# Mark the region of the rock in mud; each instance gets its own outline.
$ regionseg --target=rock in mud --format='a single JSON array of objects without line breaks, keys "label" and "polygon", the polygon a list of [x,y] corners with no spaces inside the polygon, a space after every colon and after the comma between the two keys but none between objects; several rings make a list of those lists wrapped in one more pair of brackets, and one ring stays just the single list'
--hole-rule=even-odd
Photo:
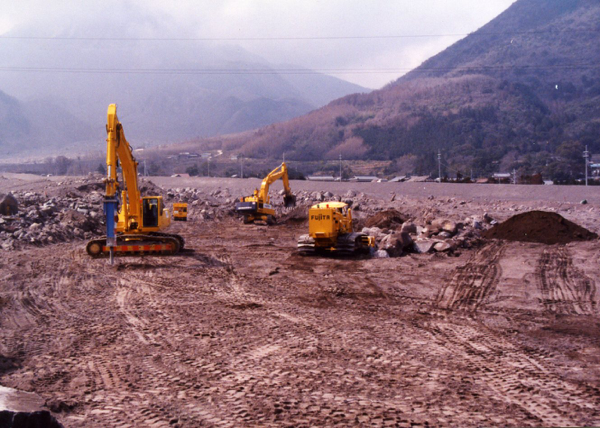
[{"label": "rock in mud", "polygon": [[378,250],[374,252],[373,257],[376,258],[388,258],[390,257],[387,251],[383,250]]},{"label": "rock in mud", "polygon": [[431,251],[433,247],[436,242],[435,241],[427,240],[418,240],[420,241],[415,241],[414,245],[415,249],[418,253],[427,253]]},{"label": "rock in mud", "polygon": [[7,428],[63,428],[63,426],[51,415],[49,411],[23,412],[14,412],[6,410],[0,412],[0,427]]},{"label": "rock in mud", "polygon": [[437,242],[433,247],[435,251],[440,252],[446,252],[452,250],[452,246],[449,243],[445,242]]},{"label": "rock in mud", "polygon": [[401,228],[401,232],[405,232],[411,234],[417,234],[417,227],[414,223],[408,222],[406,223],[404,223]]},{"label": "rock in mud", "polygon": [[390,257],[398,257],[402,255],[403,251],[402,244],[400,240],[400,234],[391,234],[383,237],[379,245],[379,249],[387,252]]},{"label": "rock in mud", "polygon": [[0,214],[5,215],[14,215],[18,214],[19,209],[19,205],[17,199],[13,195],[9,194],[4,195],[0,194]]},{"label": "rock in mud", "polygon": [[456,223],[452,221],[445,219],[436,219],[431,222],[432,230],[442,231],[447,232],[452,235],[456,234],[458,228]]}]

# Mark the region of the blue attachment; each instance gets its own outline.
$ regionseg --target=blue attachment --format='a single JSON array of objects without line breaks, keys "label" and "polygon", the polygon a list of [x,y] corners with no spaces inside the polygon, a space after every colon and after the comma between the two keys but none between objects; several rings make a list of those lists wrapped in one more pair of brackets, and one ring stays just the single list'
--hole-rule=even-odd
[{"label": "blue attachment", "polygon": [[118,209],[118,199],[104,199],[104,212],[106,219],[106,228],[107,226],[106,237],[107,237],[106,242],[108,247],[112,247],[116,246],[116,235],[115,230],[116,224],[115,219],[115,215]]}]

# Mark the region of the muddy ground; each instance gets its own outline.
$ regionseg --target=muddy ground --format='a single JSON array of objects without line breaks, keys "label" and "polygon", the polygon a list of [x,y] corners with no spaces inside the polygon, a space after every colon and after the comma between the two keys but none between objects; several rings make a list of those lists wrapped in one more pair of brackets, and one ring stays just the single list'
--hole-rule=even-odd
[{"label": "muddy ground", "polygon": [[[68,427],[111,426],[330,426],[555,426],[600,425],[600,272],[598,240],[560,245],[483,240],[479,245],[453,253],[411,254],[398,258],[361,260],[303,257],[295,254],[296,238],[307,230],[306,224],[294,222],[272,226],[244,225],[232,216],[205,220],[191,210],[189,222],[176,224],[170,229],[184,236],[189,251],[175,257],[123,257],[112,267],[103,259],[91,259],[84,253],[85,240],[0,252],[0,385],[37,394],[61,423]],[[393,208],[413,218],[432,211],[456,219],[486,212],[501,221],[532,208],[554,211],[596,233],[600,231],[600,189],[589,188],[370,183],[366,184],[292,182],[293,190],[331,189],[336,194],[351,188],[366,193],[379,208]],[[191,179],[182,185],[244,193],[253,185],[241,180]],[[40,181],[11,176],[0,181],[0,191],[52,188],[60,179]],[[170,178],[156,181],[159,185],[175,187]]]}]

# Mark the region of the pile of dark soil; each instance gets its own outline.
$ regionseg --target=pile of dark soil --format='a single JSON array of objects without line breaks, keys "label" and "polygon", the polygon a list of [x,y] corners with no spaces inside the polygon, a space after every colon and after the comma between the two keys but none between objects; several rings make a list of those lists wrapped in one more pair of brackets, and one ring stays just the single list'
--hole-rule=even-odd
[{"label": "pile of dark soil", "polygon": [[390,229],[394,229],[403,224],[407,219],[403,214],[396,210],[391,209],[389,210],[381,211],[370,217],[366,220],[365,225],[367,227],[377,227],[383,229],[385,228]]},{"label": "pile of dark soil", "polygon": [[516,215],[505,221],[482,233],[483,238],[496,239],[502,239],[510,241],[516,241],[533,242],[547,244],[565,244],[574,241],[581,241],[597,239],[598,235],[568,220],[556,213],[539,211],[532,211]]}]

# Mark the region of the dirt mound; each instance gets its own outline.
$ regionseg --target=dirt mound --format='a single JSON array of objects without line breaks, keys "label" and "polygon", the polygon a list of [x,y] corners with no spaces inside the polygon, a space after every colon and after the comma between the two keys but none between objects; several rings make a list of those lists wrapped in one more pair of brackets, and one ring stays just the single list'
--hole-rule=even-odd
[{"label": "dirt mound", "polygon": [[278,223],[297,223],[297,224],[306,222],[308,219],[308,208],[303,206],[297,206],[286,213],[282,215],[278,218]]},{"label": "dirt mound", "polygon": [[139,189],[141,194],[145,196],[149,196],[151,195],[155,196],[162,195],[164,191],[163,190],[162,188],[161,188],[151,181],[147,179],[141,179],[143,180],[139,180]]},{"label": "dirt mound", "polygon": [[557,213],[540,211],[532,211],[516,215],[486,231],[481,236],[492,239],[502,239],[510,241],[517,241],[532,242],[548,244],[563,244],[575,241],[582,241],[595,239],[599,238],[596,234],[566,219]]},{"label": "dirt mound", "polygon": [[396,228],[404,223],[407,219],[405,215],[394,209],[382,211],[368,218],[365,223],[365,227],[378,227],[382,229],[386,228],[391,229]]},{"label": "dirt mound", "polygon": [[77,187],[76,188],[78,191],[88,193],[93,191],[104,192],[105,188],[105,184],[100,181],[96,182],[93,182],[84,184]]}]

